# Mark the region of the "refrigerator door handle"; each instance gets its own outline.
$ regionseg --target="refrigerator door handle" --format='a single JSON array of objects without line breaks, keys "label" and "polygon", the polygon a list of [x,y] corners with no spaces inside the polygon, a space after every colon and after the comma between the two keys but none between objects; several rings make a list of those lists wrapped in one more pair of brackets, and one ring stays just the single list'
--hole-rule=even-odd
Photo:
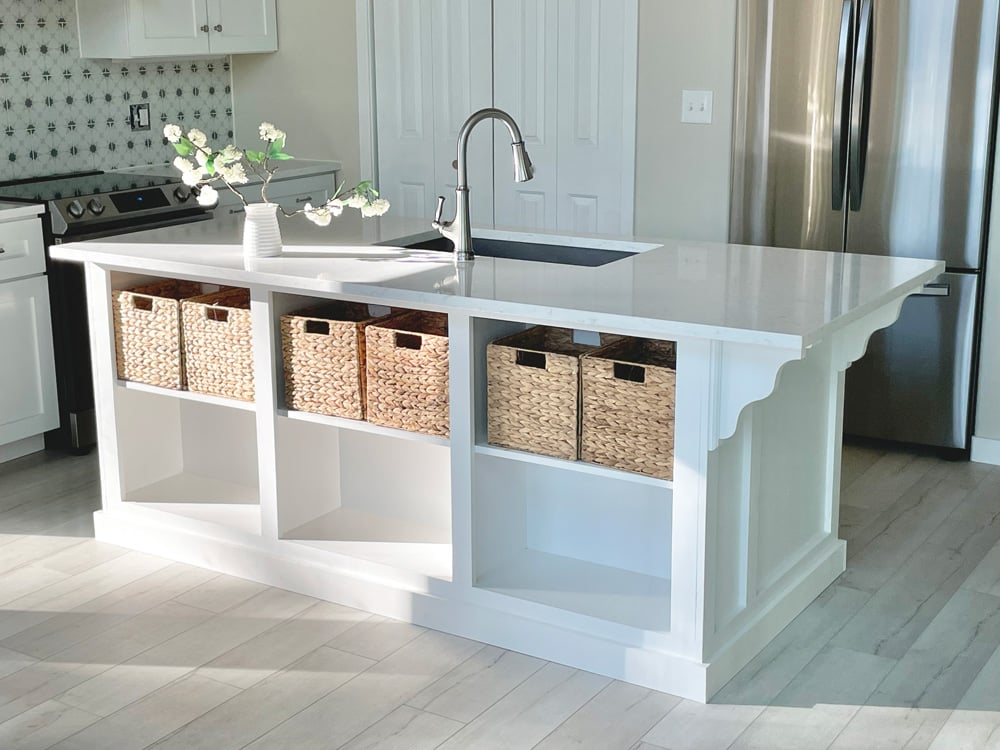
[{"label": "refrigerator door handle", "polygon": [[924,296],[947,297],[951,295],[951,285],[947,283],[928,283],[923,286],[919,292],[915,292],[913,296]]},{"label": "refrigerator door handle", "polygon": [[854,14],[855,0],[843,0],[842,14],[838,47],[832,135],[832,196],[833,210],[842,211],[846,189],[848,158],[848,145],[847,140],[851,125],[851,107],[852,75],[854,64],[854,31],[855,27]]},{"label": "refrigerator door handle", "polygon": [[874,36],[874,0],[862,0],[858,36],[858,45],[853,83],[849,178],[850,210],[860,211],[862,201],[868,145],[869,127],[871,108],[871,89],[873,74]]}]

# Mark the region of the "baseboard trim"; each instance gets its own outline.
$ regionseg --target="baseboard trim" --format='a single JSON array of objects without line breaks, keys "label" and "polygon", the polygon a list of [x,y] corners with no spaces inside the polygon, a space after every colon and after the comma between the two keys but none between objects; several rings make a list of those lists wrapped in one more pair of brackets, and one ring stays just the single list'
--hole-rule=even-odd
[{"label": "baseboard trim", "polygon": [[971,460],[975,462],[995,465],[1000,467],[1000,440],[973,436],[971,444]]}]

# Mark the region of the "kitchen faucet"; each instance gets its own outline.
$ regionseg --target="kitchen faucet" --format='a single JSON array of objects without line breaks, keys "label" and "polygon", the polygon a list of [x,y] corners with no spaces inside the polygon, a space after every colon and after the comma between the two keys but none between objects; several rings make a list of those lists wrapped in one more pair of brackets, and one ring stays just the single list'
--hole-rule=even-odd
[{"label": "kitchen faucet", "polygon": [[432,227],[445,237],[454,243],[455,261],[468,261],[475,260],[472,245],[467,167],[467,149],[469,136],[474,126],[485,119],[498,119],[506,125],[511,137],[513,154],[514,178],[515,182],[524,182],[533,179],[533,167],[526,151],[518,125],[508,113],[496,108],[486,108],[473,113],[464,123],[459,133],[457,145],[457,164],[458,176],[456,190],[456,211],[454,220],[446,222],[441,221],[445,200],[445,196],[438,196],[438,202]]}]

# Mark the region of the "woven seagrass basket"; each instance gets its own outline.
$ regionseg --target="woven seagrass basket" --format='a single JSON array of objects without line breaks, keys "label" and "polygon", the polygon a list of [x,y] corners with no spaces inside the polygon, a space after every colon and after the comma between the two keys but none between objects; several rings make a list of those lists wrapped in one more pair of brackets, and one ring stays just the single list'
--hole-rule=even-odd
[{"label": "woven seagrass basket", "polygon": [[[579,363],[581,355],[598,348],[594,345],[575,343],[572,329],[537,326],[525,331],[498,339],[487,346],[488,442],[494,445],[572,460],[578,459],[579,409]],[[619,335],[599,334],[602,345],[620,339]]]},{"label": "woven seagrass basket", "polygon": [[602,348],[582,357],[582,403],[581,460],[668,480],[672,479],[673,469],[676,370],[674,342],[632,338]]},{"label": "woven seagrass basket", "polygon": [[250,402],[254,401],[254,383],[251,320],[249,291],[245,289],[228,289],[182,301],[182,325],[187,386],[190,391]]},{"label": "woven seagrass basket", "polygon": [[115,342],[118,378],[173,389],[181,389],[185,386],[184,375],[182,338],[180,315],[181,300],[205,294],[202,285],[196,282],[173,280],[165,280],[131,289],[113,291],[112,296]]},{"label": "woven seagrass basket", "polygon": [[365,369],[366,349],[364,329],[369,324],[387,317],[372,315],[364,304],[339,301],[280,316],[286,405],[288,409],[355,419],[365,419],[366,374]]},{"label": "woven seagrass basket", "polygon": [[445,437],[449,436],[449,348],[447,315],[420,311],[413,311],[393,316],[366,327],[367,419],[374,424]]}]

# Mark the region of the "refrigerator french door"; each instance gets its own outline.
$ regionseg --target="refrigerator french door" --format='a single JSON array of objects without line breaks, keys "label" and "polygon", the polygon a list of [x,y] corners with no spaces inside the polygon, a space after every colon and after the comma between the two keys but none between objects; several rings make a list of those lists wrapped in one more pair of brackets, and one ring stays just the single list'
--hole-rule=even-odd
[{"label": "refrigerator french door", "polygon": [[848,370],[845,400],[845,433],[950,448],[967,448],[979,289],[988,221],[988,188],[992,173],[999,0],[744,0],[739,5],[730,236],[731,242],[943,260],[948,272],[904,303],[900,320],[871,339],[866,356]]}]

